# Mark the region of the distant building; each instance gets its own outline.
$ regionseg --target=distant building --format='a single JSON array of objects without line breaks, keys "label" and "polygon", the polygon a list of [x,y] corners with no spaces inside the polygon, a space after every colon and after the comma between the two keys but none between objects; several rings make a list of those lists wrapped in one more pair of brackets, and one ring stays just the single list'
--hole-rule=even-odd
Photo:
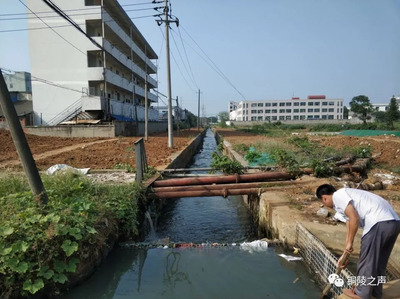
[{"label": "distant building", "polygon": [[334,119],[343,119],[343,99],[327,99],[325,95],[312,95],[307,97],[307,99],[302,99],[295,97],[286,100],[282,99],[270,100],[248,101],[242,101],[237,104],[237,109],[230,112],[230,120],[237,121],[280,121],[303,120]]},{"label": "distant building", "polygon": [[[32,95],[31,78],[31,74],[27,72],[3,72],[3,76],[12,101],[14,104],[15,109],[20,120],[23,125],[33,125],[33,114]],[[6,126],[6,124],[3,112],[0,107],[0,122],[2,127]]]},{"label": "distant building", "polygon": [[[84,35],[53,11],[43,1],[27,0],[27,6],[38,14],[53,29],[31,30],[40,27],[45,27],[40,19],[33,16],[28,18],[30,59],[32,74],[47,81],[33,81],[32,87],[33,97],[33,108],[35,116],[35,124],[56,125],[77,116],[77,114],[84,114],[88,117],[106,120],[116,119],[125,121],[144,120],[145,83],[147,79],[149,105],[158,102],[158,97],[151,91],[157,87],[157,82],[152,76],[158,71],[152,60],[157,59],[157,55],[120,5],[116,0],[73,0],[65,1],[57,0],[51,1],[68,14],[71,19],[102,48],[98,47]],[[149,114],[149,120],[158,120],[157,111],[153,109]]]},{"label": "distant building", "polygon": [[[374,109],[374,111],[381,111],[386,112],[389,108],[390,101],[387,103],[376,103],[378,104],[371,103]],[[396,96],[393,98],[395,98],[398,105],[400,106],[400,96]]]},{"label": "distant building", "polygon": [[[172,116],[174,120],[185,121],[187,118],[187,110],[177,106],[172,106]],[[159,115],[159,121],[167,121],[168,119],[168,106],[154,106],[153,108],[158,111]]]}]

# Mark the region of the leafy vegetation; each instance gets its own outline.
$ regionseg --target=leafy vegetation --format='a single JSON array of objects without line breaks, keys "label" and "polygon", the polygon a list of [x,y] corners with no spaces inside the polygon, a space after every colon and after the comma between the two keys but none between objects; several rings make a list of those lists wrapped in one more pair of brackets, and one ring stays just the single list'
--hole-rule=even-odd
[{"label": "leafy vegetation", "polygon": [[137,201],[143,196],[143,190],[135,184],[129,185],[95,185],[82,176],[72,173],[65,173],[52,176],[44,176],[43,180],[49,199],[48,205],[43,205],[27,189],[27,184],[24,178],[14,175],[0,179],[0,203],[2,207],[0,211],[0,297],[22,297],[37,293],[45,288],[47,293],[57,294],[59,285],[67,282],[69,275],[75,272],[80,263],[94,254],[104,243],[111,229],[112,223],[119,223],[120,235],[129,236],[137,235]]},{"label": "leafy vegetation", "polygon": [[235,161],[233,161],[226,156],[222,155],[220,155],[216,152],[212,152],[212,161],[210,165],[210,167],[214,170],[210,172],[222,171],[225,174],[232,174],[239,173],[239,174],[243,172],[243,167],[239,162]]}]

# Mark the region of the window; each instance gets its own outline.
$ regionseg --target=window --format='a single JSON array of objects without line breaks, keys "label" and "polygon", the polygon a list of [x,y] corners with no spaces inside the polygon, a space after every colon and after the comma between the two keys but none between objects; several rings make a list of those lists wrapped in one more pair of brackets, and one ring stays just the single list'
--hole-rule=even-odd
[{"label": "window", "polygon": [[291,116],[286,116],[286,120],[291,120]]},{"label": "window", "polygon": [[317,108],[313,110],[315,111],[313,112],[318,112],[319,114],[320,110],[321,109]]},{"label": "window", "polygon": [[272,103],[272,106],[275,107],[277,106],[277,103]]},{"label": "window", "polygon": [[263,112],[263,110],[257,110],[258,115],[259,114],[262,114]]},{"label": "window", "polygon": [[333,102],[329,102],[329,106],[334,106],[335,103]]},{"label": "window", "polygon": [[285,109],[279,109],[279,113],[284,113],[285,111]]},{"label": "window", "polygon": [[295,120],[299,120],[299,115],[296,115],[292,118]]},{"label": "window", "polygon": [[265,121],[270,121],[270,117],[268,115],[266,118],[265,116]]},{"label": "window", "polygon": [[328,102],[322,102],[323,107],[324,106],[327,106],[328,104]]},{"label": "window", "polygon": [[322,115],[322,119],[327,119],[327,115]]},{"label": "window", "polygon": [[279,120],[284,120],[286,118],[283,116],[279,116]]},{"label": "window", "polygon": [[270,109],[266,109],[268,110],[264,110],[266,111],[264,112],[268,114],[272,112],[271,111]]},{"label": "window", "polygon": [[320,102],[314,102],[315,107],[316,106],[319,106],[320,104]]},{"label": "window", "polygon": [[286,103],[283,102],[279,103],[280,108],[281,107],[286,105],[284,104]]},{"label": "window", "polygon": [[308,119],[313,119],[313,116],[312,115],[308,115],[307,118]]},{"label": "window", "polygon": [[329,108],[328,111],[330,112],[334,112],[334,108]]},{"label": "window", "polygon": [[257,112],[257,110],[251,110],[252,115],[253,114],[256,114]]},{"label": "window", "polygon": [[286,106],[292,106],[291,103],[292,102],[286,102]]},{"label": "window", "polygon": [[259,107],[263,107],[264,106],[263,103],[258,103],[257,106]]},{"label": "window", "polygon": [[327,108],[322,108],[322,112],[327,112]]},{"label": "window", "polygon": [[257,103],[253,103],[252,102],[251,107],[257,107]]},{"label": "window", "polygon": [[265,103],[266,108],[267,107],[270,107],[271,105],[271,103]]},{"label": "window", "polygon": [[308,109],[307,112],[309,112],[309,113],[314,111],[312,110],[314,109]]},{"label": "window", "polygon": [[277,113],[277,109],[272,109],[272,113]]},{"label": "window", "polygon": [[306,106],[306,102],[300,102],[300,106]]},{"label": "window", "polygon": [[332,115],[328,115],[328,119],[334,119],[334,116]]},{"label": "window", "polygon": [[262,116],[258,116],[257,119],[257,120],[262,121],[263,119],[263,117]]},{"label": "window", "polygon": [[274,121],[277,120],[277,116],[272,116],[272,120]]},{"label": "window", "polygon": [[293,105],[295,106],[299,106],[299,102],[294,102]]},{"label": "window", "polygon": [[293,112],[295,113],[299,113],[299,109],[294,109]]},{"label": "window", "polygon": [[314,115],[314,119],[319,119],[320,118],[319,115]]},{"label": "window", "polygon": [[291,109],[286,109],[286,113],[291,113]]},{"label": "window", "polygon": [[306,109],[300,109],[300,113],[305,113],[306,111]]},{"label": "window", "polygon": [[257,117],[251,117],[251,121],[256,121]]},{"label": "window", "polygon": [[305,115],[301,115],[300,118],[300,120],[305,120]]},{"label": "window", "polygon": [[309,102],[308,104],[309,106],[313,106],[314,104],[314,102]]}]

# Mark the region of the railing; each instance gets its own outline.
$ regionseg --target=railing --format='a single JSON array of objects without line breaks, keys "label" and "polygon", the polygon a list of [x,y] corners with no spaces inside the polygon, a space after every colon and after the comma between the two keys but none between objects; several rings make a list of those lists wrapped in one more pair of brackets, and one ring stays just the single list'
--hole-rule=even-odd
[{"label": "railing", "polygon": [[60,123],[69,119],[79,114],[82,110],[82,102],[81,98],[78,98],[80,99],[73,103],[54,117],[47,122],[48,125],[53,126],[60,124]]}]

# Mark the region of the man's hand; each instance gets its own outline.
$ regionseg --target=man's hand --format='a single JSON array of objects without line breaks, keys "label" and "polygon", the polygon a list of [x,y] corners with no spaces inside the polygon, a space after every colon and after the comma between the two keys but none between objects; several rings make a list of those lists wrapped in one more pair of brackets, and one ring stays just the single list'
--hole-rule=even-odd
[{"label": "man's hand", "polygon": [[340,267],[342,269],[346,268],[347,265],[349,261],[350,252],[346,250],[345,250],[341,257],[339,259],[337,265],[337,267]]}]

